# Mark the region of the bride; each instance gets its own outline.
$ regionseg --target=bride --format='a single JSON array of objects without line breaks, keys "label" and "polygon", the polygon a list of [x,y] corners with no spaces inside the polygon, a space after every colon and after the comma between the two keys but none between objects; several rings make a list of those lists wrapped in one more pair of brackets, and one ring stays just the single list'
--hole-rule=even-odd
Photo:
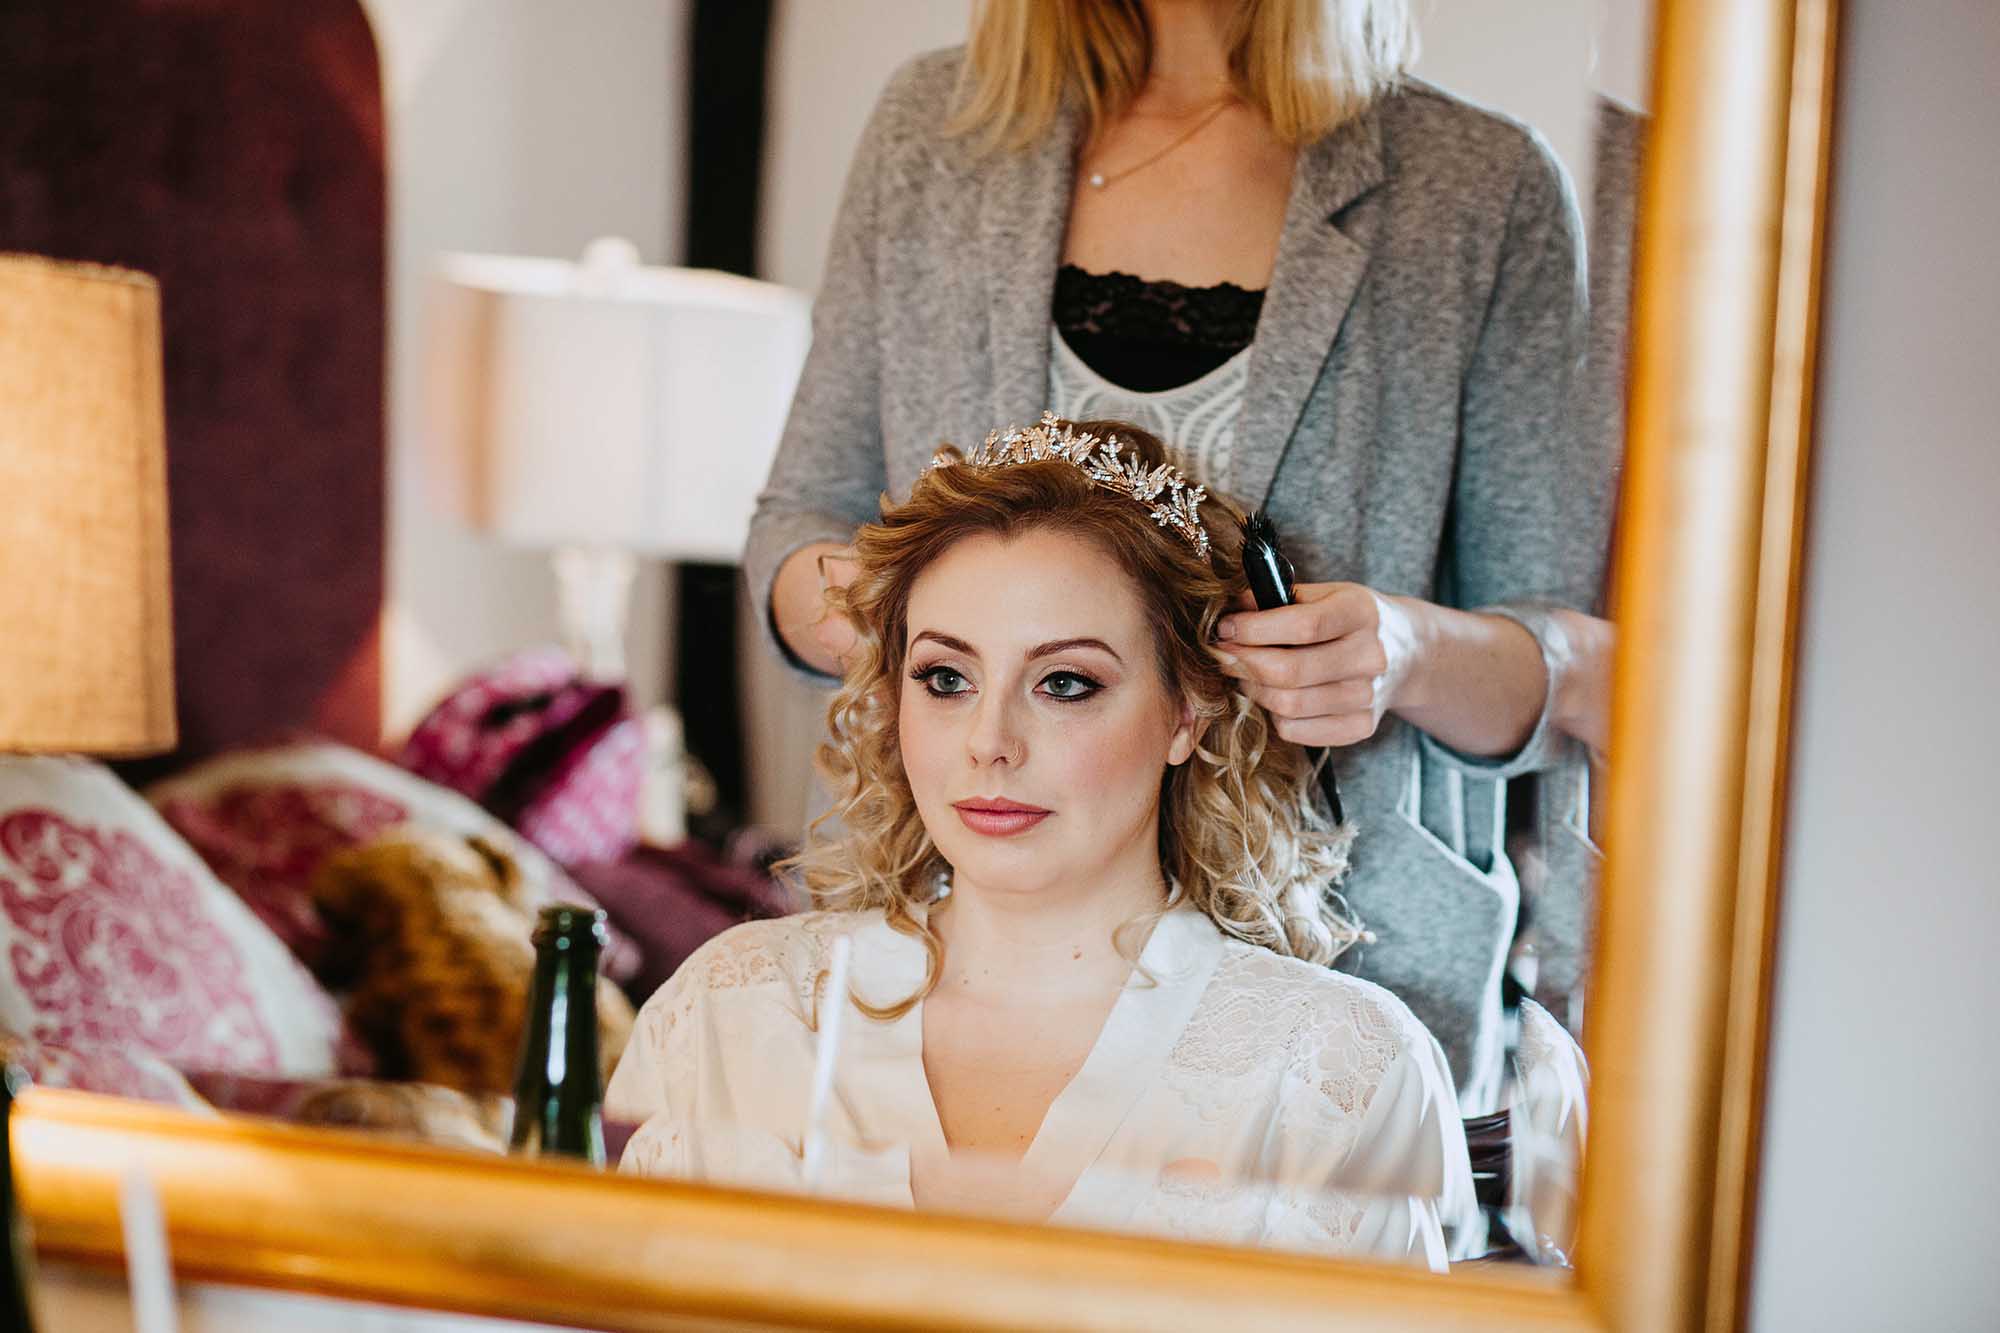
[{"label": "bride", "polygon": [[[648,1002],[607,1094],[607,1114],[638,1124],[623,1170],[798,1190],[819,1030],[844,1005],[818,1189],[845,1199],[1442,1263],[1440,1223],[1470,1192],[1466,1150],[1447,1065],[1435,1039],[1385,990],[1323,966],[1365,937],[1328,888],[1344,870],[1349,830],[1334,831],[1311,803],[1305,754],[1279,737],[1205,648],[1241,586],[1238,523],[1223,502],[1185,484],[1158,441],[1131,426],[1046,419],[994,437],[968,456],[946,449],[901,502],[860,531],[844,608],[860,632],[819,758],[837,805],[795,864],[820,912],[738,926],[705,946]],[[827,993],[835,939],[852,940],[847,994]]]}]

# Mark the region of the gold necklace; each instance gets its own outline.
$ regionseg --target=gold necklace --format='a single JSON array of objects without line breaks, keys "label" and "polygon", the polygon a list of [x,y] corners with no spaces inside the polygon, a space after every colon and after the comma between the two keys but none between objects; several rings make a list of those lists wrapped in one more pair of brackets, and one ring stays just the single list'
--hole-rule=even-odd
[{"label": "gold necklace", "polygon": [[1236,99],[1225,95],[1190,128],[1155,152],[1137,163],[1108,175],[1095,171],[1086,178],[1089,185],[1095,189],[1101,190],[1151,165],[1189,141],[1216,119]]}]

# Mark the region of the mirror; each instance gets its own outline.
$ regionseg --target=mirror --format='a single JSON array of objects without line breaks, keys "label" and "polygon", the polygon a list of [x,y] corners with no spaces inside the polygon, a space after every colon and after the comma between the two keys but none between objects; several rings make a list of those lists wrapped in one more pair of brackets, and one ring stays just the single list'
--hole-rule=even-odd
[{"label": "mirror", "polygon": [[[1756,920],[1755,898],[1767,885],[1724,883],[1706,868],[1672,896],[1644,892],[1676,869],[1672,856],[1693,856],[1703,847],[1721,864],[1740,827],[1769,839],[1773,788],[1758,790],[1758,746],[1775,743],[1783,703],[1759,702],[1752,727],[1725,740],[1684,720],[1704,715],[1705,699],[1750,697],[1752,668],[1783,662],[1785,605],[1758,601],[1787,582],[1760,563],[1752,489],[1710,486],[1697,492],[1706,531],[1731,533],[1729,562],[1678,562],[1674,523],[1690,520],[1690,492],[1673,480],[1684,460],[1670,447],[1686,418],[1675,416],[1676,397],[1714,393],[1711,358],[1763,337],[1761,356],[1768,360],[1773,342],[1809,349],[1810,326],[1797,309],[1748,316],[1699,358],[1676,339],[1697,341],[1694,316],[1679,301],[1709,271],[1700,265],[1723,261],[1665,246],[1649,252],[1633,327],[1651,328],[1636,344],[1633,470],[1621,519],[1620,607],[1684,607],[1686,595],[1699,590],[1708,605],[1743,605],[1756,611],[1734,667],[1677,656],[1668,642],[1672,621],[1635,618],[1639,665],[1622,665],[1616,712],[1620,779],[1604,818],[1593,822],[1593,801],[1607,786],[1580,757],[1542,781],[1531,800],[1512,799],[1524,789],[1513,777],[1505,807],[1497,796],[1498,783],[1458,748],[1464,763],[1425,747],[1400,716],[1383,735],[1403,747],[1397,764],[1369,764],[1342,753],[1332,767],[1357,831],[1351,854],[1357,869],[1367,863],[1369,824],[1398,837],[1410,857],[1452,867],[1461,896],[1473,898],[1497,918],[1520,917],[1519,902],[1529,903],[1531,934],[1511,923],[1497,925],[1457,1022],[1418,985],[1384,974],[1399,942],[1419,928],[1398,920],[1393,898],[1371,896],[1352,880],[1347,895],[1359,936],[1353,972],[1327,971],[1296,987],[1286,982],[1310,964],[1276,970],[1281,983],[1269,993],[1247,986],[1210,1016],[1200,1008],[1222,963],[1253,973],[1279,962],[1273,952],[1217,932],[1210,913],[1182,911],[1163,919],[1133,951],[1138,982],[1099,997],[1094,1018],[1077,1017],[1087,1009],[1050,1008],[1035,1051],[1062,1048],[1064,1059],[1013,1066],[996,1059],[1022,1047],[1019,1028],[969,1034],[969,1042],[933,1048],[931,1013],[952,1024],[948,1004],[878,1018],[853,1008],[821,1010],[838,956],[831,945],[844,932],[784,923],[704,954],[699,994],[686,986],[640,1020],[634,1050],[644,1054],[613,1082],[612,1108],[645,1112],[635,1160],[699,1185],[601,1177],[471,1155],[397,1147],[378,1137],[283,1130],[236,1120],[194,1125],[165,1113],[104,1107],[52,1094],[36,1094],[22,1108],[24,1195],[55,1253],[98,1258],[116,1247],[103,1226],[105,1170],[122,1161],[146,1162],[165,1178],[171,1222],[189,1228],[206,1213],[258,1228],[272,1248],[263,1252],[320,1255],[339,1291],[422,1302],[426,1297],[461,1309],[503,1310],[536,1317],[576,1316],[578,1306],[515,1293],[502,1299],[470,1295],[477,1283],[439,1281],[441,1268],[423,1269],[426,1255],[447,1267],[477,1253],[487,1267],[525,1273],[563,1260],[616,1288],[591,1316],[604,1324],[637,1322],[649,1306],[767,1322],[881,1315],[890,1311],[921,1320],[1028,1322],[1057,1298],[1049,1282],[1066,1270],[1091,1286],[1074,1304],[1062,1307],[1064,1321],[1112,1326],[1170,1299],[1193,1309],[1230,1291],[1228,1309],[1262,1308],[1274,1320],[1291,1311],[1321,1308],[1330,1292],[1350,1301],[1351,1308],[1560,1314],[1563,1300],[1583,1292],[1598,1311],[1616,1311],[1619,1301],[1605,1295],[1620,1275],[1651,1274],[1621,1300],[1691,1290],[1703,1268],[1691,1255],[1728,1250],[1730,1226],[1741,1226],[1740,1207],[1732,1211],[1730,1161],[1740,1165],[1754,1139],[1750,1102],[1711,1090],[1755,1082],[1760,977],[1755,926],[1729,936],[1731,948],[1688,967],[1689,1010],[1656,1017],[1643,1002],[1647,987],[1670,964],[1648,941],[1659,936],[1649,912],[1682,913],[1682,923],[1699,920],[1717,938],[1729,930],[1714,923]],[[1671,169],[1680,188],[1673,201],[1648,203],[1648,234],[1670,238],[1691,227],[1722,224],[1755,262],[1810,294],[1811,208],[1805,236],[1788,236],[1782,248],[1763,224],[1799,186],[1799,154],[1816,163],[1812,107],[1793,107],[1769,91],[1782,83],[1796,49],[1810,54],[1825,37],[1810,21],[1797,27],[1787,6],[1773,6],[1756,20],[1681,5],[1663,15],[1660,143],[1665,157],[1645,169],[1659,180]],[[1563,205],[1559,183],[1547,202],[1546,215],[1576,239],[1589,235],[1588,278],[1572,261],[1568,280],[1589,285],[1598,319],[1620,307],[1615,285],[1599,292],[1621,229],[1635,215],[1639,172],[1629,125],[1599,113],[1597,80],[1621,51],[1627,81],[1612,92],[1640,83],[1635,71],[1651,66],[1644,44],[1631,35],[1648,29],[1646,16],[1626,14],[1622,29],[1606,17],[1613,7],[1537,7],[1532,21],[1496,23],[1489,7],[1438,3],[1417,8],[1428,51],[1415,72],[1426,79],[1507,110],[1505,79],[1479,87],[1474,76],[1508,72],[1523,98],[1516,113],[1535,125],[1560,163],[1581,206],[1573,216]],[[851,100],[853,135],[878,80],[854,80],[855,65],[830,58],[845,49],[816,28],[852,16],[792,7],[775,30],[780,52],[819,53],[803,91],[772,90],[767,187],[774,202],[810,183],[845,152],[801,147],[809,130],[835,127],[834,104],[823,97],[827,70],[835,65],[859,86]],[[1577,456],[1595,458],[1601,470],[1562,478],[1563,500],[1604,501],[1586,553],[1570,557],[1586,577],[1580,602],[1594,609],[1609,540],[1609,499],[1622,433],[1619,411],[1626,390],[1609,368],[1623,361],[1626,332],[1617,328],[1576,326],[1572,344],[1584,366],[1577,398],[1596,404],[1596,415],[1580,410]],[[1269,507],[1304,586],[1344,583],[1377,567],[1365,543],[1376,539],[1364,510],[1330,537],[1316,534],[1311,504],[1285,498],[1285,479],[1294,478],[1294,497],[1342,494],[1311,491],[1293,456],[1274,449],[1261,491],[1251,484],[1249,502]],[[1005,216],[1004,226],[968,211],[969,232],[987,252],[1017,258],[1030,244],[1048,248],[1051,265],[1089,237],[1064,223],[1061,207],[1085,217],[1083,193],[1143,182],[1143,152],[1097,171],[1105,186],[1090,185],[1088,175],[1043,207],[1052,211],[1036,219]],[[924,975],[926,956],[918,937],[888,929],[854,933],[842,967],[870,1008],[893,1008]],[[352,795],[365,776],[399,784],[348,753],[297,756],[284,783],[322,834],[328,823],[364,818],[366,802]],[[424,59],[443,61],[453,39],[473,43],[481,18],[466,34],[399,17],[389,4],[371,14],[387,51],[392,94],[407,115],[422,109]],[[1398,271],[1391,252],[1370,264],[1358,264],[1342,247],[1367,234],[1394,189],[1375,182],[1332,207],[1330,232],[1313,232],[1337,265],[1346,264],[1347,310],[1370,309],[1369,282]],[[769,1190],[798,1193],[806,1186],[808,1147],[813,1147],[813,1189],[833,1201],[902,1205],[907,1210],[929,1150],[967,1137],[1017,1148],[991,1170],[976,1152],[954,1153],[945,1162],[955,1172],[935,1179],[942,1205],[934,1216],[780,1201]],[[1770,436],[1770,422],[1756,407],[1770,397],[1750,392],[1742,402],[1724,395],[1702,427],[1752,463],[1782,479],[1786,457],[1795,471],[1798,442]],[[1323,349],[1286,381],[1288,361],[1259,361],[1254,338],[1245,372],[1265,393],[1244,396],[1246,421],[1288,392],[1309,411],[1322,369],[1357,349],[1340,343],[1342,320],[1321,328]],[[1690,776],[1710,775],[1717,793],[1713,804],[1691,813],[1687,845],[1670,853],[1641,837],[1627,850],[1621,838],[1642,827],[1643,803],[1670,788],[1685,792]],[[795,781],[799,745],[750,747],[754,809],[794,809],[772,822],[796,829],[804,813],[804,785]],[[791,1025],[780,1040],[752,1022],[704,1028],[711,1018],[695,1016],[715,996],[750,989],[718,979],[731,971],[786,999]],[[1507,1149],[1515,1180],[1481,1207],[1476,1193],[1446,1188],[1451,1176],[1472,1185],[1478,1127],[1467,1142],[1467,1124],[1507,1108],[1523,1112],[1510,1118],[1495,1142]],[[752,738],[810,735],[818,723],[770,721],[789,706],[753,665],[769,650],[757,640],[763,628],[753,615],[739,655],[754,683],[746,691]],[[232,778],[177,793],[199,808],[172,821],[181,836],[209,817],[212,831],[235,828],[228,819],[270,816],[228,792],[240,792],[247,769],[218,771]],[[977,683],[986,661],[1022,655],[1019,645],[995,646],[993,627],[942,630],[979,661],[923,663],[943,696]],[[1281,239],[1265,261],[1270,277],[1263,320],[1324,320],[1317,306],[1288,306],[1282,281],[1297,256],[1282,239],[1293,225],[1282,207],[1272,216]],[[546,860],[529,840],[504,841],[499,859],[460,861],[469,880],[485,874],[505,889],[535,879]],[[944,429],[965,444],[975,417],[989,428],[1006,424],[995,407],[1013,401],[1001,385],[951,396]],[[284,1283],[276,1268],[259,1277],[252,1248],[194,1244],[191,1272],[240,1280]],[[341,1184],[366,1177],[386,1190],[398,1173],[407,1182],[423,1181],[420,1197],[457,1200],[421,1215],[397,1215]],[[1563,1266],[1575,1255],[1581,1287],[1566,1279],[1533,1289],[1489,1281],[1488,1270],[1511,1257]],[[1745,166],[1734,155],[1726,165],[1702,157],[1703,136],[1746,125],[1769,137],[1773,150]],[[1595,957],[1587,950],[1596,846],[1612,847],[1619,906],[1601,924]],[[1697,1144],[1712,1139],[1723,1142],[1724,1172],[1718,1183],[1690,1186],[1658,1165],[1693,1162]],[[253,1222],[245,1203],[269,1188],[273,1163],[289,1163],[293,1180],[320,1183]],[[371,1240],[396,1238],[407,1250],[405,1263],[383,1263],[381,1254],[331,1234],[332,1200],[347,1221],[366,1219]],[[257,993],[300,993],[284,954],[247,947]],[[698,1234],[716,1236],[704,1271],[670,1264],[663,1272],[649,1246]],[[921,1292],[878,1273],[881,1242],[934,1264]],[[467,840],[472,834],[490,849],[498,836],[466,814],[462,802],[432,816],[447,835],[476,858],[486,856]],[[845,1064],[837,1061],[816,1135],[811,1120],[815,1058],[839,1027]],[[1714,80],[1697,97],[1691,90],[1715,70],[1716,46],[1757,53],[1766,74]],[[1225,1039],[1264,1031],[1314,1033],[1314,1046],[1287,1048],[1269,1065],[1276,1037],[1251,1042],[1212,1039],[1205,1048],[1184,1041],[1199,1025]],[[487,567],[465,575],[466,589],[497,579],[501,564],[516,586],[540,574],[518,556],[482,555]],[[1367,1002],[1339,1023],[1321,1023],[1314,1009],[1290,1028],[1283,1022],[1287,1007],[1319,994],[1326,1004]],[[726,1096],[689,1108],[677,1143],[673,1116],[659,1119],[664,1099],[715,1091],[700,1079],[721,1079]],[[1054,1215],[1083,1229],[996,1230],[962,1219],[963,1214],[1019,1219]],[[1639,1105],[1631,1092],[1635,1070],[1667,1071],[1671,1105]],[[591,1255],[577,1255],[546,1229],[556,1218],[609,1239]],[[1065,344],[1052,340],[1047,305],[1033,304],[1030,329],[1044,373]],[[1401,1260],[1401,1267],[1298,1266],[1288,1252]],[[923,905],[946,920],[979,892],[978,875],[959,876],[942,908],[935,895]],[[1272,1244],[1268,1254],[1163,1248],[1161,1238]],[[1006,1094],[982,1131],[979,1118],[988,1113],[980,1095],[954,1097],[951,1056],[982,1095],[987,1087]],[[422,646],[425,627],[403,620],[410,606],[393,604],[385,609],[393,644]],[[774,207],[780,217],[810,219],[817,208],[822,238],[829,234],[834,212],[832,187],[796,210]],[[1451,1259],[1489,1258],[1455,1284],[1430,1284],[1420,1271]],[[488,1109],[475,1099],[455,1124],[463,1138],[492,1140]],[[1296,1181],[1280,1181],[1265,1169],[1265,1150],[1309,1158]],[[410,818],[419,801],[413,787],[375,798],[397,806],[399,819],[382,812],[375,833]],[[670,1025],[706,1044],[698,1074],[675,1051]],[[1533,661],[1545,672],[1554,654],[1547,629],[1509,621],[1532,638]],[[1098,612],[1110,627],[1089,635],[1116,647],[1118,616],[1131,611],[1130,598]],[[1579,1182],[1583,1098],[1590,1097],[1591,1172]],[[1254,476],[1256,442],[1246,430],[1230,466]],[[199,1142],[208,1168],[199,1173],[172,1165],[175,1153]],[[1101,277],[1117,260],[1079,249],[1077,270]],[[698,886],[692,902],[716,883],[707,865],[677,863]],[[772,211],[765,214],[766,242],[776,257],[801,254],[796,238],[772,242]],[[442,228],[429,243],[438,249],[474,246],[476,228],[447,237]],[[215,474],[230,486],[255,490],[256,476],[223,464]],[[964,590],[926,600],[955,612],[980,600]],[[889,67],[901,63],[883,44],[843,34]],[[1076,665],[1060,687],[1085,689],[1106,684]],[[1642,1240],[1634,1219],[1666,1219],[1657,1243]],[[1440,498],[1437,521],[1455,518],[1471,497]],[[789,95],[823,115],[784,121]],[[176,541],[178,564],[203,558],[202,544]],[[213,683],[191,683],[183,672],[180,689],[207,700],[217,692]],[[1008,811],[975,810],[970,823],[1009,824]],[[914,345],[916,359],[953,352],[946,341]],[[1593,1058],[1590,1087],[1574,1039],[1582,1031]],[[411,1115],[404,1129],[439,1124],[432,1107]],[[1454,116],[1473,117],[1459,102],[1422,92]],[[261,919],[240,909],[230,919],[239,936]],[[1065,1218],[1071,1199],[1093,1196],[1100,1206]],[[1550,830],[1568,834],[1577,854],[1564,861]],[[1518,736],[1485,746],[1500,760],[1520,745]],[[1174,756],[1178,730],[1162,725],[1161,754]],[[719,909],[723,921],[756,905],[728,899]],[[1484,271],[1497,275],[1498,244],[1489,234]],[[1321,1101],[1285,1101],[1293,1080]],[[1216,1069],[1230,1060],[1247,1061],[1231,1084]],[[1021,737],[1000,735],[997,752],[1004,763]],[[1475,357],[1480,325],[1468,326],[1464,356]],[[510,935],[518,996],[521,930]],[[396,291],[414,293],[422,274],[403,273]],[[286,197],[295,205],[324,200],[302,187]],[[940,1290],[939,1273],[964,1277],[961,1290]],[[1040,1117],[1018,1115],[1041,1086]],[[1375,972],[1381,993],[1346,979]],[[1452,413],[1476,414],[1477,405],[1451,398]],[[744,1196],[706,1186],[742,1186],[767,1192]],[[1232,1147],[1185,1148],[1203,1135]],[[1356,1158],[1348,1151],[1364,1138],[1379,1147]],[[1795,177],[1781,174],[1789,135]],[[406,302],[391,327],[404,330],[411,317]],[[217,879],[217,892],[240,891],[227,874]],[[389,694],[413,693],[414,672]],[[924,459],[905,457],[897,464],[913,474]],[[406,866],[374,876],[378,884],[401,876]],[[353,108],[350,82],[334,104]],[[1318,1115],[1321,1127],[1313,1134],[1296,1126]],[[758,1076],[769,1076],[773,1092],[755,1092]],[[1567,1072],[1536,1083],[1559,1060]],[[33,249],[35,236],[0,238]],[[162,1060],[161,1079],[185,1074]],[[1029,823],[1036,811],[1013,812],[1013,823]],[[1686,678],[1663,680],[1658,673],[1684,668]],[[1118,784],[1103,780],[1085,791],[1100,794]],[[1588,1029],[1578,990],[1590,995]],[[1597,201],[1608,198],[1609,219],[1599,219]],[[1726,812],[1722,802],[1743,799],[1743,810]],[[1044,1140],[1036,1123],[1063,1131]],[[866,1264],[871,1283],[850,1280]],[[316,807],[313,794],[341,789]],[[1384,1083],[1381,1068],[1397,1071],[1397,1082]],[[1002,629],[1029,617],[1002,616]],[[1762,387],[1782,397],[1783,380]],[[1244,487],[1238,472],[1224,469],[1232,484]],[[202,614],[184,599],[179,614]],[[1110,819],[1090,822],[1092,830],[1114,826]],[[1378,1072],[1355,1081],[1374,1059]],[[774,1279],[771,1262],[791,1265]],[[1072,612],[1085,604],[1073,597],[1063,607]],[[1482,59],[1498,48],[1509,60]],[[810,157],[817,167],[786,167]],[[926,6],[927,23],[945,22]],[[1375,1033],[1375,1056],[1362,1035]],[[564,59],[551,59],[545,68],[561,69]],[[1762,628],[1774,613],[1780,628]]]}]

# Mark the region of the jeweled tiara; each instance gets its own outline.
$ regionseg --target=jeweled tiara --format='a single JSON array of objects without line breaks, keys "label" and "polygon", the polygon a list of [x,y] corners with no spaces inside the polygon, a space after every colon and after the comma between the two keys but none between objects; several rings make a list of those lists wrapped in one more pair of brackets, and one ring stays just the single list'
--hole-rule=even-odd
[{"label": "jeweled tiara", "polygon": [[1168,463],[1148,469],[1137,455],[1125,456],[1116,436],[1101,437],[1075,429],[1047,411],[1036,426],[992,432],[980,446],[957,460],[942,452],[934,457],[930,469],[959,464],[986,469],[1059,459],[1077,467],[1098,487],[1146,505],[1156,523],[1180,534],[1204,561],[1209,556],[1210,541],[1197,509],[1207,495],[1205,487],[1190,484],[1182,471]]}]

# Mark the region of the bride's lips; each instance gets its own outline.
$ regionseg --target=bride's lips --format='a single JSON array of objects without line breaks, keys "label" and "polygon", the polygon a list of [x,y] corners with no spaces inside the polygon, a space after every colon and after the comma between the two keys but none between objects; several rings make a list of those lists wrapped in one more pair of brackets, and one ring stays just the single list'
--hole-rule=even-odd
[{"label": "bride's lips", "polygon": [[995,797],[991,798],[974,798],[954,803],[954,807],[963,823],[974,832],[987,836],[1006,837],[1024,832],[1038,824],[1052,813],[1049,809]]}]

